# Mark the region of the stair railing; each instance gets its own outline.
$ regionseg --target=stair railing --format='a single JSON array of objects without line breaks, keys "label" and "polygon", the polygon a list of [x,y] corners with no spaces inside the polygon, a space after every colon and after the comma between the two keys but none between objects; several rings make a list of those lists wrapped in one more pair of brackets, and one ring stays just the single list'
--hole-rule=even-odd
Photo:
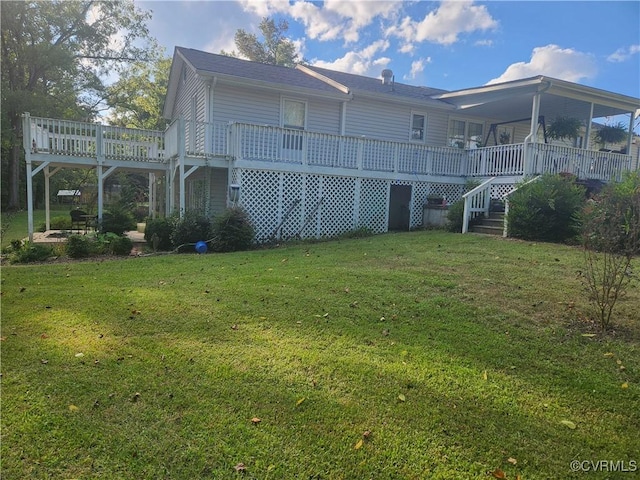
[{"label": "stair railing", "polygon": [[503,237],[507,238],[508,234],[508,224],[509,202],[509,197],[515,192],[522,187],[534,182],[540,179],[542,175],[539,175],[519,185],[518,185],[504,196],[505,211],[504,212],[504,220]]},{"label": "stair railing", "polygon": [[492,177],[463,195],[464,205],[462,228],[462,232],[463,234],[468,232],[469,221],[482,213],[485,217],[489,215],[491,186],[493,182],[497,177]]}]

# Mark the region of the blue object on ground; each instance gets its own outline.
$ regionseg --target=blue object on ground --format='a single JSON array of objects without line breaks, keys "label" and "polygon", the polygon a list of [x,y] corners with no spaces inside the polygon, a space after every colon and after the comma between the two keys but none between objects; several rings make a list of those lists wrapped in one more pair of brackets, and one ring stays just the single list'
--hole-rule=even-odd
[{"label": "blue object on ground", "polygon": [[206,253],[207,251],[207,246],[206,242],[202,241],[198,241],[195,245],[195,250],[199,253]]}]

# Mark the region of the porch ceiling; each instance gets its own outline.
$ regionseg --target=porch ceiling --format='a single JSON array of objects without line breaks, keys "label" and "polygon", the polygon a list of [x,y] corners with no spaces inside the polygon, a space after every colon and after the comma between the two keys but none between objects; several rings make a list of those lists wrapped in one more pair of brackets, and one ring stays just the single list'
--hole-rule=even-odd
[{"label": "porch ceiling", "polygon": [[458,110],[469,115],[494,119],[498,122],[526,119],[531,116],[533,98],[536,93],[541,92],[540,114],[548,119],[552,119],[558,116],[569,116],[586,120],[589,116],[592,102],[594,106],[593,118],[628,114],[640,109],[640,99],[626,96],[546,77],[534,77],[534,78],[447,93],[437,96],[436,98],[455,105]]}]

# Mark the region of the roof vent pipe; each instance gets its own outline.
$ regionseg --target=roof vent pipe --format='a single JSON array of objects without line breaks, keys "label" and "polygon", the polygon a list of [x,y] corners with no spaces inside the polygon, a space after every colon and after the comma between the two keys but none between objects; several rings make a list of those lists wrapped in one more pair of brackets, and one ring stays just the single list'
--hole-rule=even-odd
[{"label": "roof vent pipe", "polygon": [[390,85],[392,84],[393,74],[392,70],[388,69],[384,69],[381,73],[382,80],[382,84],[385,85]]}]

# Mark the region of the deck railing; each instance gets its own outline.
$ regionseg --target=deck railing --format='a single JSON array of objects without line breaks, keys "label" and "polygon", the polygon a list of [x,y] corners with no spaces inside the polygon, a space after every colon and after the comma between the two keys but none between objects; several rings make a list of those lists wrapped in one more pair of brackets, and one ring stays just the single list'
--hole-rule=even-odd
[{"label": "deck railing", "polygon": [[157,131],[108,126],[102,124],[26,116],[29,120],[28,126],[31,139],[30,149],[32,153],[46,153],[54,155],[77,157],[95,157],[102,156],[106,159],[145,162],[162,162],[164,154],[164,133]]},{"label": "deck railing", "polygon": [[166,159],[182,154],[193,157],[224,156],[228,155],[238,160],[272,163],[286,163],[306,166],[405,174],[462,177],[518,176],[545,173],[571,173],[580,177],[607,181],[620,179],[622,173],[633,168],[632,157],[624,154],[592,151],[546,144],[513,144],[465,150],[451,147],[438,147],[405,142],[339,135],[244,123],[194,122],[182,119],[175,121],[163,132],[107,126],[101,124],[34,117],[25,114],[25,128],[29,129],[32,152],[75,157],[93,157],[102,156],[107,159],[141,162],[162,162]]},{"label": "deck railing", "polygon": [[532,170],[527,173],[569,173],[579,177],[605,181],[620,180],[623,172],[632,170],[632,156],[625,154],[587,150],[575,148],[545,144],[529,144]]}]

